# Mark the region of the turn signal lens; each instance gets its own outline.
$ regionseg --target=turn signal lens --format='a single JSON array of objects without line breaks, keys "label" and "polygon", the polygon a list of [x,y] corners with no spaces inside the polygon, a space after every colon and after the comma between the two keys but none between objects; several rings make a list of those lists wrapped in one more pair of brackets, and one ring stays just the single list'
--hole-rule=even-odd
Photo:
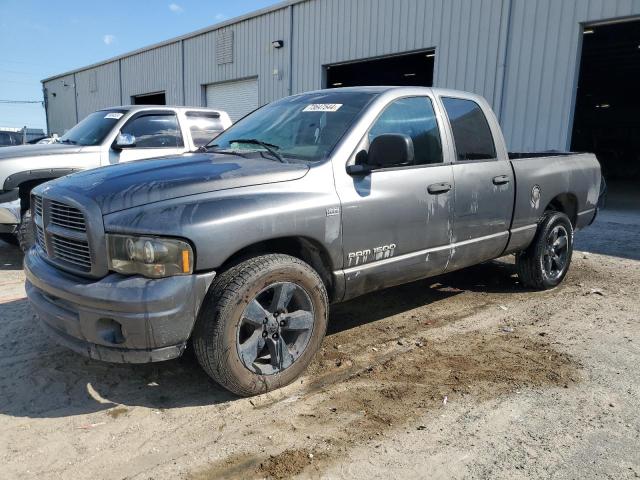
[{"label": "turn signal lens", "polygon": [[127,275],[139,274],[151,278],[161,278],[170,276],[191,274],[193,270],[193,251],[189,243],[181,240],[152,237],[142,237],[108,234],[107,239],[109,269],[115,272]]}]

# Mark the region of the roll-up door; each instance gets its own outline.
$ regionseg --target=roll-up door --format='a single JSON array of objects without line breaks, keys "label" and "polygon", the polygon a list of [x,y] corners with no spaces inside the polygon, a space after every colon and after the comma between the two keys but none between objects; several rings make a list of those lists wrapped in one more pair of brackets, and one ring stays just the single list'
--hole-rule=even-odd
[{"label": "roll-up door", "polygon": [[252,79],[207,85],[206,90],[206,101],[208,107],[214,108],[226,111],[234,122],[241,118],[258,107],[258,81],[256,77]]}]

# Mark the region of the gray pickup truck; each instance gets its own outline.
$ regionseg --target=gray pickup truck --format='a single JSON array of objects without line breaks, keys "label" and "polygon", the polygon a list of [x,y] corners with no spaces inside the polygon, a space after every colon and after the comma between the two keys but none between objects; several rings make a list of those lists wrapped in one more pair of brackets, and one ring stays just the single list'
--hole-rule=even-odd
[{"label": "gray pickup truck", "polygon": [[75,172],[101,166],[167,155],[175,155],[194,150],[207,143],[219,133],[232,124],[227,112],[205,108],[137,105],[114,107],[93,112],[66,133],[56,142],[51,144],[14,146],[0,149],[0,239],[12,243],[19,243],[24,251],[33,244],[33,227],[30,215],[30,192],[36,186],[49,180]]},{"label": "gray pickup truck", "polygon": [[375,290],[455,270],[514,253],[521,283],[528,288],[549,289],[561,283],[570,265],[574,231],[590,224],[596,216],[601,176],[595,155],[562,153],[508,154],[497,120],[484,98],[459,91],[401,87],[360,87],[311,92],[275,101],[244,118],[197,153],[98,168],[43,184],[34,190],[32,205],[38,244],[25,255],[26,292],[44,327],[61,343],[91,358],[115,362],[153,362],[179,357],[190,344],[204,370],[220,384],[239,395],[253,395],[283,386],[301,374],[318,349],[325,334],[330,303],[343,301]]}]

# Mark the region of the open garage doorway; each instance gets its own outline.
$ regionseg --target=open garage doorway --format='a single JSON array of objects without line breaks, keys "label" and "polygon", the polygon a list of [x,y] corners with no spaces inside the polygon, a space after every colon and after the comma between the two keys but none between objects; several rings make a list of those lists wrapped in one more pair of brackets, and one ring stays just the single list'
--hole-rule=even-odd
[{"label": "open garage doorway", "polygon": [[165,92],[157,92],[148,94],[133,96],[132,99],[134,105],[166,105],[166,101]]},{"label": "open garage doorway", "polygon": [[614,202],[620,202],[640,213],[640,91],[638,87],[640,75],[640,20],[584,27],[582,53],[571,146],[572,150],[595,152],[601,164],[603,173],[608,183],[607,208]]},{"label": "open garage doorway", "polygon": [[433,77],[435,54],[433,49],[420,52],[352,62],[343,64],[330,65],[326,66],[326,88],[332,88],[354,86],[389,85],[398,86],[425,86],[429,87],[433,85]]}]

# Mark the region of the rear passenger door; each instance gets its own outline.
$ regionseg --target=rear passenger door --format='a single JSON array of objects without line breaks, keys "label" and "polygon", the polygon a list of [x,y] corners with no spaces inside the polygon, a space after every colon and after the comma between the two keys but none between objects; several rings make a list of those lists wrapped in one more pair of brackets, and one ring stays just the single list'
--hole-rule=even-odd
[{"label": "rear passenger door", "polygon": [[440,97],[448,118],[455,149],[455,161],[453,165],[453,175],[455,184],[452,257],[447,269],[449,271],[464,267],[497,257],[503,252],[508,242],[510,223],[512,217],[515,185],[511,165],[505,152],[498,152],[494,140],[499,133],[499,128],[493,117],[491,125],[481,107],[475,100],[463,98]]},{"label": "rear passenger door", "polygon": [[121,133],[135,136],[135,145],[118,151],[110,148],[109,157],[109,163],[119,163],[142,159],[181,154],[187,151],[176,113],[171,111],[165,112],[142,112],[129,119],[121,129]]}]

